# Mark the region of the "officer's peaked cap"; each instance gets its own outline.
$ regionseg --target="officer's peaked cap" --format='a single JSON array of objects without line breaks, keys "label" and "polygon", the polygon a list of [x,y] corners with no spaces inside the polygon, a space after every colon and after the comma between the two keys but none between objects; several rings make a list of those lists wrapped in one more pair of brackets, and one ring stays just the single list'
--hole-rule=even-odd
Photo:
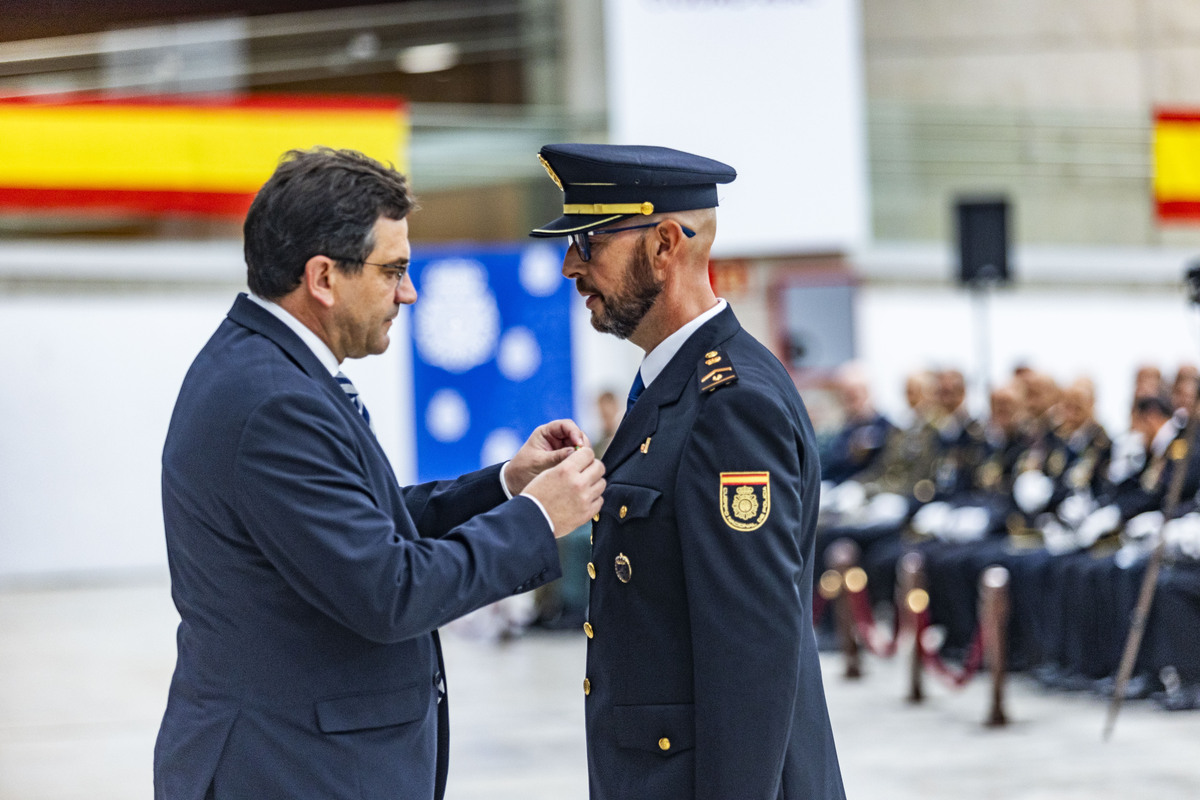
[{"label": "officer's peaked cap", "polygon": [[734,181],[737,172],[731,167],[715,160],[668,148],[655,146],[567,143],[547,145],[541,148],[538,157],[550,176],[564,192],[563,215],[530,233],[535,237],[554,237],[587,231],[629,217],[718,206],[716,185]]}]

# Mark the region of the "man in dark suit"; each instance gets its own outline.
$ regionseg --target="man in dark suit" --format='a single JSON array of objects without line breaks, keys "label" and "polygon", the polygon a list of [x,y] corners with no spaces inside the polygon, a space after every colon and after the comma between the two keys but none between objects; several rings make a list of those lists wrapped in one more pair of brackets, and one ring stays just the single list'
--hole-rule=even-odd
[{"label": "man in dark suit", "polygon": [[559,574],[555,537],[577,528],[601,507],[602,469],[576,425],[564,420],[540,426],[511,461],[446,482],[400,487],[370,425],[364,404],[338,367],[343,360],[384,352],[392,319],[417,296],[407,272],[410,255],[406,217],[413,205],[404,176],[356,152],[322,149],[290,152],[260,191],[245,220],[245,248],[251,296],[241,295],[191,367],[180,391],[163,453],[163,508],[173,596],[180,615],[177,664],[155,750],[155,796],[161,800],[216,798],[441,798],[447,768],[448,706],[436,627],[485,604],[539,586]]},{"label": "man in dark suit", "polygon": [[590,791],[593,800],[699,798],[722,800],[843,798],[844,794],[825,701],[812,623],[813,555],[820,475],[813,430],[792,380],[776,358],[741,328],[731,309],[713,294],[706,272],[716,227],[717,184],[734,180],[734,169],[709,159],[658,147],[565,144],[542,147],[540,159],[565,193],[563,215],[532,234],[571,237],[563,271],[584,295],[594,329],[631,340],[645,351],[628,412],[603,456],[609,479],[602,510],[594,517],[586,676],[584,682]]}]

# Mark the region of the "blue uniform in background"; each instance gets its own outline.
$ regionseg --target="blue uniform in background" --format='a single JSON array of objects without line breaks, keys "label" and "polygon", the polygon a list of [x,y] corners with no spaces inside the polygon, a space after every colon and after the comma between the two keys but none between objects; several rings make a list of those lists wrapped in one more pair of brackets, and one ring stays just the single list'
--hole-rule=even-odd
[{"label": "blue uniform in background", "polygon": [[881,455],[889,437],[896,428],[891,422],[877,412],[866,419],[848,421],[834,436],[828,446],[828,457],[822,457],[822,480],[837,483],[844,481],[871,467]]}]

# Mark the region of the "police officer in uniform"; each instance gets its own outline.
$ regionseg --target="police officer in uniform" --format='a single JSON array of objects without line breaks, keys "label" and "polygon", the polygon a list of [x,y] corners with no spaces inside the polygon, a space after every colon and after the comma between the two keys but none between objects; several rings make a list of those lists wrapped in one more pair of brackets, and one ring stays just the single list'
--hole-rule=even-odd
[{"label": "police officer in uniform", "polygon": [[966,390],[964,375],[958,369],[945,369],[938,374],[936,394],[941,413],[934,422],[938,430],[939,452],[935,458],[934,477],[938,500],[951,500],[956,495],[977,489],[975,469],[984,463],[987,448],[984,425],[971,417],[966,405]]},{"label": "police officer in uniform", "polygon": [[834,435],[827,452],[821,459],[823,482],[839,483],[850,478],[871,466],[883,452],[888,438],[895,426],[875,409],[871,399],[867,375],[860,364],[852,363],[841,366],[836,377],[836,388],[844,416],[843,424]]},{"label": "police officer in uniform", "polygon": [[910,374],[905,380],[905,396],[913,417],[907,426],[892,431],[879,457],[867,468],[854,475],[851,479],[863,485],[868,497],[880,493],[895,493],[910,499],[913,510],[934,497],[935,487],[929,476],[933,474],[938,442],[936,427],[933,423],[935,378],[932,373],[922,371]]},{"label": "police officer in uniform", "polygon": [[742,329],[729,306],[713,294],[706,271],[716,227],[717,186],[734,180],[735,170],[720,162],[662,147],[562,144],[542,147],[539,158],[564,195],[563,215],[531,233],[535,237],[571,237],[562,272],[586,299],[594,328],[632,341],[646,352],[629,399],[629,410],[603,457],[610,477],[602,509],[593,521],[587,667],[584,685],[591,800],[701,798],[708,800],[844,798],[812,627],[813,556],[820,473],[811,423],[788,373],[771,353]]}]

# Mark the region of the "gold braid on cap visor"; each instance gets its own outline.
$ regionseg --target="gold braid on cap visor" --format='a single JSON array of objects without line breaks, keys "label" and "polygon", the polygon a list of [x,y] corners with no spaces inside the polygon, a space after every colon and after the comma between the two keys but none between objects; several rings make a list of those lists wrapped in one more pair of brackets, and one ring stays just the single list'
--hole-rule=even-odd
[{"label": "gold braid on cap visor", "polygon": [[579,203],[567,204],[563,205],[563,214],[570,215],[584,214],[589,215],[617,214],[626,215],[631,214],[650,215],[654,213],[654,204],[647,201],[640,203],[606,203],[584,204]]}]

